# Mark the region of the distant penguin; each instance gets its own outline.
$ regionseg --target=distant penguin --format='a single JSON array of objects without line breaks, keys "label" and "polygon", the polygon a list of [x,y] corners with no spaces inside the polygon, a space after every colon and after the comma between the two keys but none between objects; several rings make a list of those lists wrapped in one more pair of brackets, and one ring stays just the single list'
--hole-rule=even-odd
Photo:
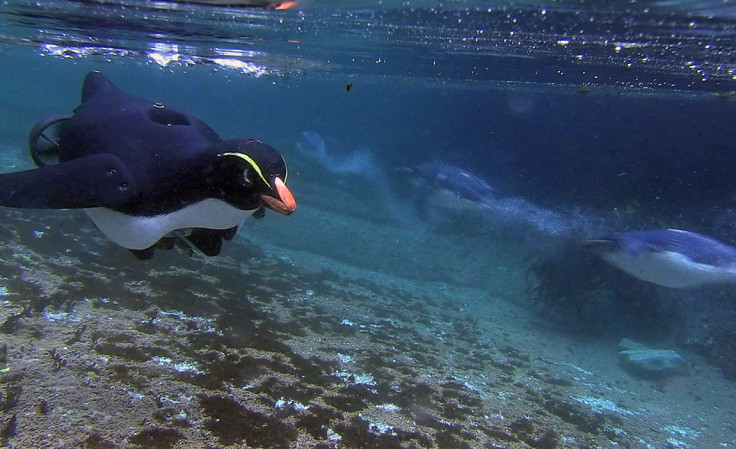
[{"label": "distant penguin", "polygon": [[496,191],[483,180],[467,171],[448,164],[434,163],[425,163],[410,169],[404,169],[415,175],[420,186],[423,190],[439,189],[451,192],[456,198],[476,202],[488,202],[493,200],[496,196]]},{"label": "distant penguin", "polygon": [[398,170],[403,174],[414,190],[413,201],[420,218],[429,219],[433,217],[432,208],[452,213],[472,212],[482,212],[487,210],[489,206],[496,198],[496,193],[494,189],[481,179],[467,171],[445,163],[426,163],[411,167],[405,167]]},{"label": "distant penguin", "polygon": [[672,288],[685,288],[717,283],[736,283],[736,249],[704,236],[688,231],[673,229],[627,232],[607,238],[583,241],[584,245],[599,254],[602,259],[625,272],[641,280]]},{"label": "distant penguin", "polygon": [[[39,123],[32,129],[30,139],[31,155],[39,168],[0,175],[0,206],[56,209],[83,208],[105,235],[118,244],[129,249],[140,259],[152,258],[155,249],[170,249],[177,243],[192,251],[193,246],[209,256],[219,255],[222,239],[230,240],[249,215],[262,216],[264,206],[285,215],[291,214],[296,208],[295,200],[286,185],[287,171],[284,160],[275,149],[259,141],[247,138],[223,140],[207,125],[196,117],[161,104],[137,98],[122,92],[100,72],[90,72],[85,79],[82,91],[82,103],[71,116],[54,116]],[[58,164],[47,163],[49,151],[58,157]],[[55,138],[47,137],[53,128],[59,135]]]},{"label": "distant penguin", "polygon": [[[432,218],[431,210],[432,206],[443,213],[469,213],[480,219],[486,225],[486,229],[506,229],[526,238],[532,232],[549,236],[561,236],[569,232],[570,226],[565,217],[552,210],[546,209],[522,198],[516,197],[504,196],[485,181],[466,170],[444,163],[427,163],[400,170],[406,174],[418,193],[415,197],[416,209],[420,218]],[[426,213],[429,205],[430,213]]]}]

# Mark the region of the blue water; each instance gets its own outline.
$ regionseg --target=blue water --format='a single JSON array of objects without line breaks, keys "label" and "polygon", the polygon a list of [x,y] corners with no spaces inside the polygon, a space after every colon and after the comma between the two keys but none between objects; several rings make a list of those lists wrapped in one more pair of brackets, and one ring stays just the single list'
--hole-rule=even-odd
[{"label": "blue water", "polygon": [[[160,250],[152,261],[141,262],[103,236],[80,211],[3,211],[0,334],[2,372],[1,441],[13,447],[132,447],[609,447],[733,447],[736,365],[733,290],[728,284],[681,291],[646,283],[621,273],[580,248],[579,241],[617,232],[674,227],[701,233],[728,244],[736,242],[734,199],[736,192],[736,23],[731,2],[419,2],[305,1],[286,11],[133,1],[20,1],[0,5],[0,161],[3,172],[34,168],[26,149],[29,129],[44,116],[69,113],[79,106],[82,80],[90,70],[100,70],[123,91],[190,112],[205,121],[223,138],[249,136],[271,144],[283,154],[298,207],[293,216],[250,220],[217,259]],[[643,379],[623,370],[616,359],[616,342],[625,337],[683,354],[690,364],[689,377]],[[440,182],[416,179],[421,164],[450,165],[490,186],[479,198],[437,188]]]}]

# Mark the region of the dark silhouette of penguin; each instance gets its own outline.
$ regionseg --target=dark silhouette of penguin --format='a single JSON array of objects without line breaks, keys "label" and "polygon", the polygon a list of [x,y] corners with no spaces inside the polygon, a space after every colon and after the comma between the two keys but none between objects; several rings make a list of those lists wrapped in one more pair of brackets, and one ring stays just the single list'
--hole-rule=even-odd
[{"label": "dark silhouette of penguin", "polygon": [[[257,140],[246,138],[223,140],[204,122],[184,112],[129,95],[121,91],[99,72],[90,72],[85,79],[82,92],[82,103],[71,116],[54,116],[40,122],[31,130],[30,141],[31,156],[40,168],[0,175],[0,207],[64,209],[83,208],[105,235],[118,244],[129,249],[140,259],[152,258],[155,249],[170,249],[177,245],[192,252],[194,247],[210,257],[219,254],[223,239],[230,240],[247,216],[263,217],[264,206],[285,215],[292,214],[297,204],[286,186],[287,172],[284,160],[275,149]],[[58,163],[49,163],[48,159],[58,157]]]}]

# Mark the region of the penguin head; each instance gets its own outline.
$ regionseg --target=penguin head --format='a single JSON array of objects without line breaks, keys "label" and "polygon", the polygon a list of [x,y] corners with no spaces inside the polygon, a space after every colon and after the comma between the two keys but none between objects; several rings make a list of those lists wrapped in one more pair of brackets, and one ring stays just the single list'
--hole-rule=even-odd
[{"label": "penguin head", "polygon": [[226,140],[217,146],[221,150],[218,154],[224,172],[214,175],[219,178],[219,182],[227,182],[228,186],[227,191],[223,195],[228,202],[243,209],[257,209],[261,207],[266,207],[284,215],[289,215],[296,209],[296,203],[292,194],[285,184],[288,176],[285,162],[279,152],[271,146],[257,140],[245,138]]}]

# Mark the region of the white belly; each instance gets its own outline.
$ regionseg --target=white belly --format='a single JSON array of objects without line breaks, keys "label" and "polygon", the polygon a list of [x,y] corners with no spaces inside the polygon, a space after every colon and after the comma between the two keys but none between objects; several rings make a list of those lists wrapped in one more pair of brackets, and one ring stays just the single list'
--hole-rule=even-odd
[{"label": "white belly", "polygon": [[673,288],[684,288],[713,283],[736,282],[736,271],[729,267],[721,267],[694,262],[680,253],[668,251],[656,252],[647,251],[637,254],[631,254],[622,251],[618,252],[600,254],[603,259],[631,275],[642,280]]},{"label": "white belly", "polygon": [[221,229],[227,229],[238,226],[255,211],[238,209],[223,201],[215,199],[206,199],[178,211],[163,215],[147,217],[128,215],[102,207],[84,209],[85,211],[104,234],[114,242],[128,249],[144,249],[149,248],[170,232],[181,229],[192,228]]}]

